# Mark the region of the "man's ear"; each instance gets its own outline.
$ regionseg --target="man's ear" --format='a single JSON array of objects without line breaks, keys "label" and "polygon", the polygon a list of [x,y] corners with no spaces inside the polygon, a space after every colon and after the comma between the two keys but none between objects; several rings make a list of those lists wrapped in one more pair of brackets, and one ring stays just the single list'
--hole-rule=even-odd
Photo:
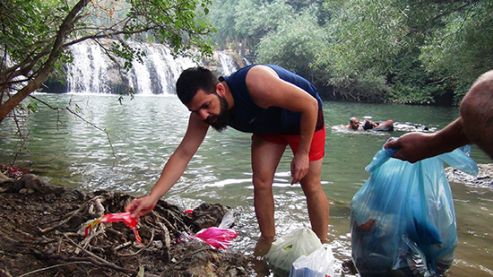
[{"label": "man's ear", "polygon": [[221,96],[224,97],[225,95],[225,88],[224,84],[223,84],[220,82],[216,84],[216,93]]}]

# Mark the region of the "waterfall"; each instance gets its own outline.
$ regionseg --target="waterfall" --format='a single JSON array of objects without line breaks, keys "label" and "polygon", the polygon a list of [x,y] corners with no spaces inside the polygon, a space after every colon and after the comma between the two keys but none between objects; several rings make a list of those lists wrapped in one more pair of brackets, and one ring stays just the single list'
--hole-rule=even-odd
[{"label": "waterfall", "polygon": [[229,55],[223,52],[217,52],[220,63],[223,70],[223,75],[227,76],[228,75],[232,74],[235,70],[236,72],[236,67],[234,63],[233,58]]},{"label": "waterfall", "polygon": [[[132,62],[132,68],[128,71],[121,70],[108,58],[99,45],[93,42],[81,42],[70,47],[70,51],[73,57],[73,61],[66,65],[67,71],[67,84],[69,92],[80,93],[120,93],[125,91],[132,90],[137,94],[147,95],[156,94],[170,94],[174,92],[174,85],[180,74],[184,69],[198,65],[191,58],[178,56],[173,56],[169,48],[161,44],[154,44],[131,42],[129,44],[131,48],[138,49],[143,52],[142,61],[135,59]],[[217,51],[213,54],[217,61],[219,74],[228,75],[235,71],[237,67],[234,63],[232,57],[224,52]]]},{"label": "waterfall", "polygon": [[105,58],[104,54],[99,46],[94,43],[80,43],[74,45],[70,48],[73,58],[73,62],[67,67],[67,78],[69,91],[74,92],[82,92],[86,93],[91,92],[106,93],[111,92],[105,81],[108,65],[108,63]]}]

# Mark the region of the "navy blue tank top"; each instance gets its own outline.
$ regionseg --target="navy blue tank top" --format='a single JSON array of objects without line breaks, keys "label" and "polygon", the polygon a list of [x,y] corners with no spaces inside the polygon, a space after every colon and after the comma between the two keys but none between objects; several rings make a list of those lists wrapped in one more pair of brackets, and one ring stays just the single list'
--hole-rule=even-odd
[{"label": "navy blue tank top", "polygon": [[[231,116],[229,124],[233,128],[243,132],[266,134],[299,134],[300,130],[301,112],[294,112],[278,107],[270,107],[266,109],[257,106],[252,100],[246,85],[246,76],[248,72],[254,65],[249,65],[224,78],[231,92],[234,99],[234,107],[231,112]],[[273,65],[266,65],[274,70],[281,79],[294,85],[304,90],[314,97],[318,103],[318,117],[316,125],[316,131],[324,127],[324,123],[322,105],[322,101],[315,87],[308,81],[302,77],[279,66]]]}]

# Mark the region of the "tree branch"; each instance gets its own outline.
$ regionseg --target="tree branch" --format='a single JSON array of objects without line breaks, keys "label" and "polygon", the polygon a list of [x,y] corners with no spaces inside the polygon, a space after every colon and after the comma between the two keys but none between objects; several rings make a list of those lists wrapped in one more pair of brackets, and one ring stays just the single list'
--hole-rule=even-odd
[{"label": "tree branch", "polygon": [[51,51],[46,61],[41,68],[37,77],[32,80],[23,88],[4,103],[0,105],[0,124],[6,116],[25,98],[34,91],[40,87],[43,82],[47,79],[57,59],[61,54],[64,41],[75,21],[74,21],[78,13],[88,4],[89,0],[80,0],[72,9],[65,18],[58,30],[56,38]]}]

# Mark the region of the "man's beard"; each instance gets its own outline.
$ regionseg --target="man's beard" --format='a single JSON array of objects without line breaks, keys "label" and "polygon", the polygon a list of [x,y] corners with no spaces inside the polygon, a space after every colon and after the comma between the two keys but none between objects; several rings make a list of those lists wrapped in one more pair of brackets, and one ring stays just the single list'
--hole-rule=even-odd
[{"label": "man's beard", "polygon": [[217,96],[220,102],[220,111],[218,115],[211,115],[207,117],[206,122],[216,130],[220,132],[226,129],[230,120],[230,113],[228,108],[228,104],[226,100],[226,99],[220,96],[216,93],[215,95]]}]

